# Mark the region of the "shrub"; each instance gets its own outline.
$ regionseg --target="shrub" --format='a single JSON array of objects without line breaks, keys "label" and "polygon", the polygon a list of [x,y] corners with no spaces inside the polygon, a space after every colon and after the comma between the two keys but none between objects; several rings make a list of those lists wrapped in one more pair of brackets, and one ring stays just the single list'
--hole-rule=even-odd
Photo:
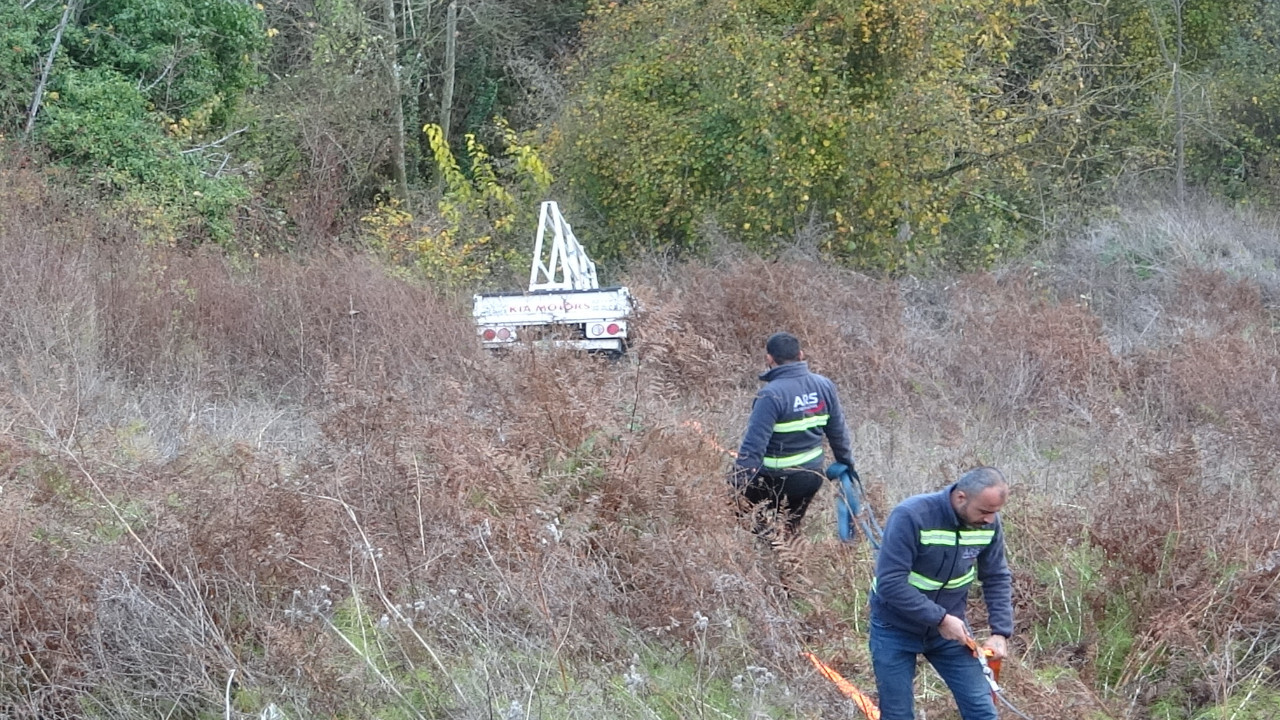
[{"label": "shrub", "polygon": [[444,140],[442,130],[433,124],[423,127],[444,186],[435,217],[422,220],[403,210],[396,200],[382,202],[363,219],[374,248],[393,265],[413,267],[421,276],[450,288],[473,283],[488,277],[500,277],[503,282],[516,275],[516,268],[529,258],[531,233],[536,227],[537,212],[550,186],[551,177],[533,146],[523,141],[501,119],[495,123],[505,142],[505,154],[495,159],[474,135],[466,135],[467,167],[465,174]]}]

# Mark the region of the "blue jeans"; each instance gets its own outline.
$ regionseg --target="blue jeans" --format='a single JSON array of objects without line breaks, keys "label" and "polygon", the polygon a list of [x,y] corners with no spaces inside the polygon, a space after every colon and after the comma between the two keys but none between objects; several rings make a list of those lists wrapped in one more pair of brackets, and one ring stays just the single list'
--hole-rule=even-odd
[{"label": "blue jeans", "polygon": [[918,655],[923,654],[951,690],[963,720],[997,720],[997,712],[979,662],[963,644],[942,638],[935,632],[929,632],[927,636],[907,632],[873,619],[870,624],[869,644],[879,697],[882,720],[914,720],[914,682]]}]

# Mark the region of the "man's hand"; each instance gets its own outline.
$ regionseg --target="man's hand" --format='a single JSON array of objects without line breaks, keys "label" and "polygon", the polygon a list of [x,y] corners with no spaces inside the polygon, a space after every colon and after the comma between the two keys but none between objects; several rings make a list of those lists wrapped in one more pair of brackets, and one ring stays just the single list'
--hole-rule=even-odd
[{"label": "man's hand", "polygon": [[727,484],[736,490],[741,491],[745,490],[754,478],[756,474],[754,470],[735,465],[733,469],[726,478]]},{"label": "man's hand", "polygon": [[984,647],[992,652],[991,658],[997,660],[1003,660],[1007,655],[1007,640],[1004,636],[998,635],[993,635],[984,643]]},{"label": "man's hand", "polygon": [[968,636],[966,628],[965,622],[959,618],[950,614],[946,614],[938,627],[939,634],[946,639],[953,640],[957,642],[964,643]]},{"label": "man's hand", "polygon": [[842,474],[847,472],[852,481],[860,484],[860,478],[852,462],[846,463],[838,461],[827,467],[826,474],[828,478],[838,483]]}]

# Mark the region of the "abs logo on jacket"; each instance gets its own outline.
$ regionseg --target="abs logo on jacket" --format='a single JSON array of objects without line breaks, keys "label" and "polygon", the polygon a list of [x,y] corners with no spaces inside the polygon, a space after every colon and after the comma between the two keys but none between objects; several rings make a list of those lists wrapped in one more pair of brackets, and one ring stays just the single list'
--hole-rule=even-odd
[{"label": "abs logo on jacket", "polygon": [[821,409],[823,404],[818,398],[818,392],[815,391],[795,396],[793,402],[793,411],[804,412],[816,411]]}]

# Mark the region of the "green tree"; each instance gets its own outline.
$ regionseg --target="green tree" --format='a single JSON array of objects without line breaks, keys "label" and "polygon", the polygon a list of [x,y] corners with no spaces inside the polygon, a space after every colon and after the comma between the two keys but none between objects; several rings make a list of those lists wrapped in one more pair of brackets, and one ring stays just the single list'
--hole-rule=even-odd
[{"label": "green tree", "polygon": [[[946,228],[957,212],[1011,215],[1010,191],[1026,186],[1027,171],[1014,149],[1036,138],[1036,116],[1027,100],[1001,102],[1001,79],[1010,72],[1016,29],[1029,10],[1019,4],[981,0],[951,3],[830,0],[681,0],[599,6],[588,28],[579,97],[565,121],[556,151],[572,188],[610,220],[617,252],[629,252],[638,244],[696,251],[698,222],[711,217],[754,246],[766,248],[808,226],[825,230],[824,248],[838,256],[871,266],[894,269],[943,251]],[[998,240],[976,253],[997,251]]]},{"label": "green tree", "polygon": [[1260,150],[1256,137],[1234,118],[1250,115],[1257,89],[1266,86],[1270,67],[1280,60],[1279,46],[1266,40],[1270,3],[1253,0],[1105,0],[1101,2],[1054,1],[1044,6],[1059,16],[1059,26],[1068,27],[1068,18],[1075,21],[1074,41],[1079,48],[1074,66],[1085,103],[1076,114],[1074,131],[1064,131],[1057,144],[1071,150],[1069,162],[1074,177],[1083,183],[1107,189],[1139,173],[1168,179],[1177,187],[1189,182],[1222,188],[1235,185],[1246,176],[1248,149]]},{"label": "green tree", "polygon": [[250,4],[220,0],[98,0],[85,4],[67,51],[74,66],[86,68],[110,68],[138,84],[151,109],[171,123],[186,119],[189,127],[182,130],[194,135],[225,127],[245,92],[260,80],[255,58],[266,42],[260,14]]},{"label": "green tree", "polygon": [[[448,1],[406,0],[394,2],[389,12],[385,0],[279,0],[266,5],[267,25],[278,33],[266,63],[274,82],[254,99],[259,120],[247,139],[270,181],[271,201],[284,206],[303,234],[332,235],[347,218],[360,217],[389,193],[396,169],[388,159],[388,143],[398,123],[409,129],[441,123],[445,87]],[[532,128],[556,110],[563,97],[555,60],[574,36],[586,0],[457,0],[455,89],[450,107],[449,147],[464,166],[469,162],[467,134],[494,148],[505,142],[491,119],[505,116],[519,132]],[[439,179],[434,151],[421,133],[409,132],[405,144],[405,180],[414,209],[432,206]],[[399,92],[392,85],[388,65],[398,70]],[[396,97],[404,121],[396,123]]]},{"label": "green tree", "polygon": [[[48,86],[35,118],[35,136],[57,161],[64,161],[98,183],[113,190],[167,242],[231,239],[233,210],[246,191],[240,181],[219,172],[231,159],[221,147],[238,102],[259,77],[253,55],[266,41],[258,11],[248,5],[217,0],[99,0],[69,14],[64,37],[57,38],[65,6],[37,0],[24,8],[10,6],[0,12],[5,44],[18,57],[4,60],[8,71],[0,76],[0,106],[11,108]],[[58,38],[62,52],[50,52]],[[15,116],[5,112],[9,124]]]},{"label": "green tree", "polygon": [[0,70],[0,135],[19,133],[27,119],[28,110],[40,76],[40,68],[51,46],[54,30],[59,23],[62,7],[49,4],[38,4],[25,9],[17,3],[6,3],[0,6]]},{"label": "green tree", "polygon": [[[575,97],[560,122],[552,156],[579,201],[594,207],[607,224],[614,252],[626,254],[641,246],[697,252],[700,222],[712,219],[749,244],[767,250],[801,232],[815,232],[831,254],[867,266],[894,270],[926,258],[978,266],[1021,248],[1034,231],[1136,174],[1168,169],[1170,178],[1221,176],[1272,167],[1274,130],[1265,112],[1278,60],[1272,9],[1259,0],[957,0],[941,3],[912,0],[642,0],[596,5],[586,28]],[[1240,92],[1252,83],[1261,93]]]},{"label": "green tree", "polygon": [[1194,143],[1191,149],[1191,160],[1196,179],[1236,197],[1258,195],[1274,203],[1280,200],[1280,3],[1265,3],[1260,6],[1256,22],[1249,26],[1242,26],[1224,46],[1219,71],[1213,80],[1212,93],[1218,98],[1224,121],[1220,134],[1208,138],[1209,142]]}]

